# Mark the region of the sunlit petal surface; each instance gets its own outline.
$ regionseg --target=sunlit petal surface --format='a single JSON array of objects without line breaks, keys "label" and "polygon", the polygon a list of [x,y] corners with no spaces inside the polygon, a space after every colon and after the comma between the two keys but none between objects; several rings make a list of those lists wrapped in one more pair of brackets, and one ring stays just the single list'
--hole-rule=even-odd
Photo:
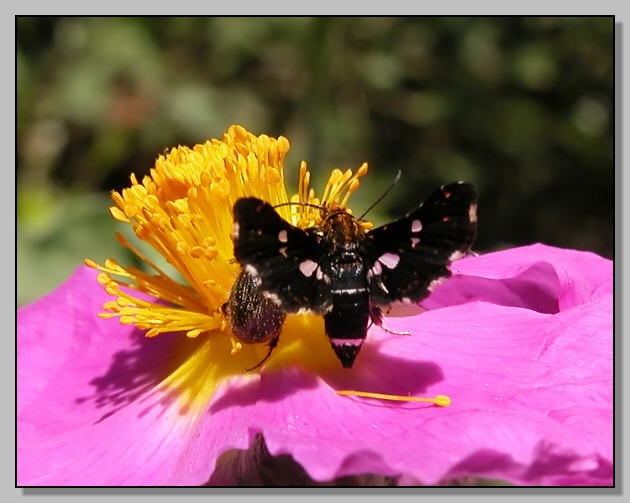
[{"label": "sunlit petal surface", "polygon": [[[212,358],[229,358],[229,340],[165,334],[149,339],[137,328],[94,316],[109,297],[96,282],[94,270],[82,267],[54,293],[18,311],[18,485],[201,485],[210,479],[220,455],[232,449],[247,449],[261,433],[271,454],[290,454],[316,482],[346,475],[372,473],[432,485],[460,477],[482,477],[526,485],[609,485],[613,484],[612,417],[612,263],[593,254],[537,245],[462,259],[453,265],[454,277],[437,288],[423,304],[427,311],[415,317],[385,319],[388,329],[412,331],[410,336],[397,336],[373,327],[353,369],[342,369],[334,359],[309,365],[303,356],[291,357],[296,338],[315,352],[330,349],[318,319],[310,316],[291,316],[283,332],[284,352],[259,373],[237,372],[220,380],[216,393],[205,396],[203,363]],[[341,388],[404,395],[450,395],[450,408],[336,395]]]}]

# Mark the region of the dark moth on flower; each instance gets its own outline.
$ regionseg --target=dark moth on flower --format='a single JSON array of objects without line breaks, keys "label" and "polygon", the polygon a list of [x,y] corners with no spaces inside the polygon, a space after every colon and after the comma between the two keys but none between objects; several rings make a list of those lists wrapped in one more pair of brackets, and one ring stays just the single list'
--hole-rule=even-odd
[{"label": "dark moth on flower", "polygon": [[[366,337],[370,322],[382,327],[383,311],[388,312],[400,304],[415,305],[429,294],[437,283],[450,276],[449,264],[468,252],[475,239],[477,198],[474,185],[461,182],[443,186],[418,207],[401,219],[371,230],[365,230],[360,221],[340,205],[330,203],[321,207],[321,222],[317,226],[301,229],[284,220],[271,205],[255,197],[240,198],[234,205],[234,225],[232,235],[235,257],[255,283],[260,296],[285,313],[314,312],[324,316],[326,333],[337,356],[345,368],[352,366]],[[278,333],[269,333],[270,352],[277,343]]]}]

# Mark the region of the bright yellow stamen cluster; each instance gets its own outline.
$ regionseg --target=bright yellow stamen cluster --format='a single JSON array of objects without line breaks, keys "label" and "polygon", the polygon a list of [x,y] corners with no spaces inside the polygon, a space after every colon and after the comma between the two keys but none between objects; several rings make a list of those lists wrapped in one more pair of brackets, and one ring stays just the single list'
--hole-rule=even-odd
[{"label": "bright yellow stamen cluster", "polygon": [[[283,164],[290,145],[285,137],[255,136],[239,126],[231,126],[222,140],[212,140],[192,148],[180,146],[159,157],[149,175],[138,181],[135,175],[131,175],[131,187],[112,194],[115,205],[110,210],[113,217],[132,226],[136,236],[159,252],[183,277],[185,284],[176,281],[121,235],[117,236],[121,244],[134,252],[146,266],[146,270],[123,266],[110,259],[102,266],[86,259],[87,264],[102,271],[99,281],[116,300],[106,304],[102,317],[118,317],[121,323],[134,325],[145,330],[148,337],[168,332],[184,332],[189,338],[216,331],[228,333],[227,324],[221,308],[228,296],[239,267],[233,259],[233,246],[229,236],[233,225],[232,208],[238,197],[256,196],[276,206],[289,201],[284,183]],[[317,204],[333,202],[344,205],[359,185],[359,178],[367,172],[367,164],[362,165],[357,172],[334,170],[320,201],[309,186],[310,174],[303,162],[300,168],[299,191],[290,201]],[[286,204],[277,209],[283,218],[302,228],[318,222],[320,212],[308,207]],[[231,346],[233,354],[242,346],[232,339]]]},{"label": "bright yellow stamen cluster", "polygon": [[[98,279],[117,300],[104,306],[110,311],[104,317],[119,316],[121,322],[146,329],[149,337],[165,332],[183,331],[191,338],[208,331],[225,329],[225,321],[220,308],[229,293],[237,267],[233,262],[232,244],[229,238],[232,225],[231,208],[238,197],[255,195],[276,205],[287,200],[283,179],[282,165],[290,144],[284,137],[274,139],[264,135],[257,137],[238,126],[232,126],[225,135],[223,141],[213,140],[193,148],[179,147],[159,157],[149,175],[140,182],[132,175],[130,188],[112,194],[115,205],[110,211],[115,219],[132,225],[136,235],[160,253],[184,277],[185,285],[173,280],[144,254],[119,235],[119,241],[139,256],[152,272],[121,266],[111,259],[101,267],[88,260],[87,264],[104,272]],[[133,290],[143,292],[168,304],[146,301],[133,294]],[[111,275],[123,278],[114,280]]]},{"label": "bright yellow stamen cluster", "polygon": [[[325,187],[321,199],[315,196],[315,192],[310,186],[310,175],[307,166],[303,160],[300,166],[298,192],[291,198],[291,202],[299,204],[292,205],[291,222],[295,225],[304,228],[314,226],[320,222],[321,212],[315,206],[320,206],[324,207],[333,203],[343,207],[351,214],[351,209],[347,207],[348,200],[360,185],[359,179],[367,173],[368,169],[367,163],[362,164],[354,175],[351,169],[344,171],[336,168],[332,171]],[[366,228],[370,228],[372,223],[364,222]],[[300,205],[301,202],[309,203],[311,206]]]}]

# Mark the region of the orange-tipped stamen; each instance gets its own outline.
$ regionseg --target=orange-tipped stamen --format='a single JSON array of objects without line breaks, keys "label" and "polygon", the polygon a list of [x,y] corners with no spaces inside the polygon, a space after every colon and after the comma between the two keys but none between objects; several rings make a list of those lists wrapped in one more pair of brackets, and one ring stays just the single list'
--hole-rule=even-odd
[{"label": "orange-tipped stamen", "polygon": [[337,390],[336,393],[345,396],[355,396],[371,398],[394,401],[417,402],[428,402],[443,407],[451,406],[451,398],[445,395],[438,395],[433,398],[425,397],[404,396],[369,392],[350,390]]}]

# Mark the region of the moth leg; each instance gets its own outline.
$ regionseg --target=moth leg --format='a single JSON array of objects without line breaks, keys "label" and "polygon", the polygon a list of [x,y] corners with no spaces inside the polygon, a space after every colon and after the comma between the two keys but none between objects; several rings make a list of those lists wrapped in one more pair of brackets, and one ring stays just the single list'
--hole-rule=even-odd
[{"label": "moth leg", "polygon": [[374,324],[386,332],[396,335],[411,335],[411,331],[396,331],[388,328],[383,325],[383,317],[381,309],[375,305],[370,305],[370,317],[371,321],[370,326]]},{"label": "moth leg", "polygon": [[268,344],[268,351],[265,357],[257,364],[253,367],[249,368],[246,368],[246,371],[250,371],[254,370],[262,365],[270,356],[273,351],[276,347],[279,341],[279,336],[275,336]]}]

